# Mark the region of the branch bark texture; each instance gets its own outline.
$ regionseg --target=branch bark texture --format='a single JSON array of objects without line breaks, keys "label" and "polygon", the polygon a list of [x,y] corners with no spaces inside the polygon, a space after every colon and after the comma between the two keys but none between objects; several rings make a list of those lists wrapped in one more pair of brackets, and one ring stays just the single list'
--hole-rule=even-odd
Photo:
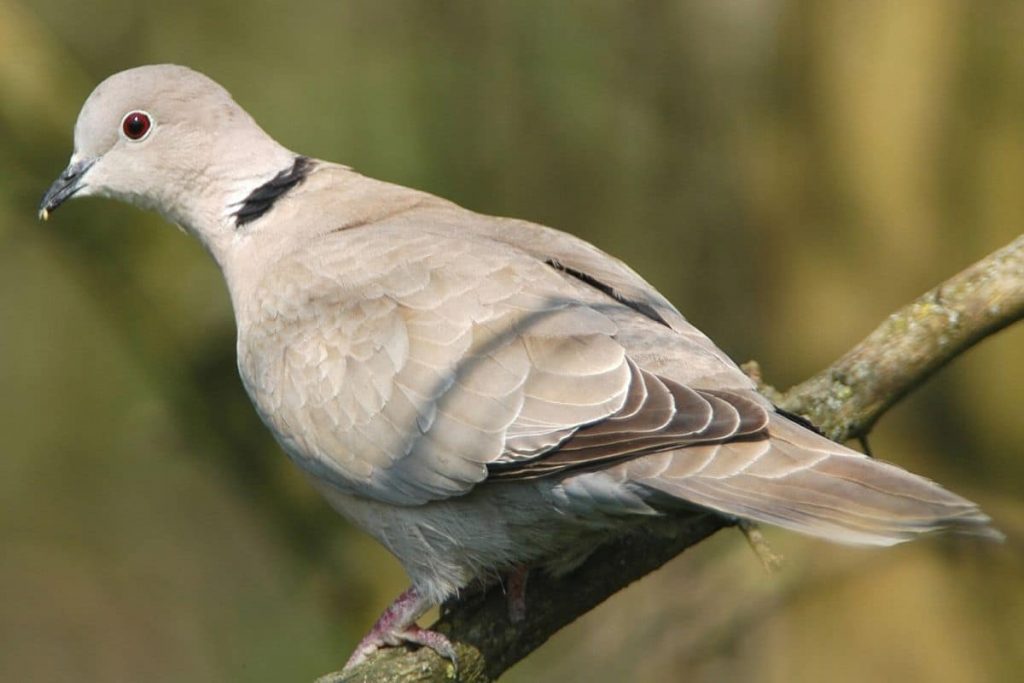
[{"label": "branch bark texture", "polygon": [[805,416],[831,438],[840,441],[866,434],[885,411],[939,369],[982,339],[1024,318],[1024,238],[1024,235],[931,290],[907,306],[892,314],[866,338],[823,372],[790,389],[776,402],[782,409]]},{"label": "branch bark texture", "polygon": [[[837,441],[865,435],[885,410],[978,341],[1024,318],[1024,235],[973,265],[888,317],[877,329],[826,370],[781,394],[767,385],[762,389],[783,409],[806,417]],[[527,592],[527,617],[514,625],[508,618],[505,596],[499,588],[468,597],[447,608],[434,628],[447,634],[457,647],[459,670],[426,648],[413,652],[401,647],[381,651],[351,672],[327,674],[316,683],[422,683],[459,680],[464,683],[484,683],[493,680],[546,641],[553,634],[618,591],[729,524],[728,520],[709,515],[684,520],[655,519],[644,529],[606,544],[570,576],[557,579],[541,574],[531,575]]]}]

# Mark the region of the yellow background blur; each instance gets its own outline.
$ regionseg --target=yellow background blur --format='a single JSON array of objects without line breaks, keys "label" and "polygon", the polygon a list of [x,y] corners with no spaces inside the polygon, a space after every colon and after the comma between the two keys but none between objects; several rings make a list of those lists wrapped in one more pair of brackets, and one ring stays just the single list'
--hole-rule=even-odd
[{"label": "yellow background blur", "polygon": [[[326,509],[278,450],[251,410],[235,375],[232,316],[220,276],[198,245],[150,214],[99,200],[74,201],[43,226],[35,220],[37,198],[67,162],[76,112],[94,85],[112,72],[144,63],[179,62],[204,71],[226,86],[270,133],[296,151],[349,164],[364,173],[433,191],[479,211],[527,218],[576,233],[632,263],[737,360],[759,359],[769,382],[783,388],[824,367],[898,306],[1019,234],[1024,224],[1024,3],[988,1],[652,2],[316,2],[0,0],[0,653],[1,681],[307,681],[338,666],[384,605],[403,587],[404,575],[389,556]],[[982,504],[1011,538],[1002,548],[958,539],[932,539],[886,551],[857,551],[770,533],[789,561],[780,576],[766,576],[737,533],[722,533],[588,615],[506,676],[508,682],[544,681],[1020,681],[1024,671],[1024,326],[1018,325],[970,352],[885,417],[872,436],[876,454],[939,480]]]}]

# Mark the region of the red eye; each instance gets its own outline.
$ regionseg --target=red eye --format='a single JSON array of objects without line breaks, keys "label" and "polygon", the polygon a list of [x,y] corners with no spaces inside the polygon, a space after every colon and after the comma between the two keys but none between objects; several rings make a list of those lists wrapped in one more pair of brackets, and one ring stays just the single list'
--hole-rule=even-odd
[{"label": "red eye", "polygon": [[147,113],[139,111],[134,111],[127,114],[122,121],[122,130],[125,136],[132,140],[140,140],[146,136],[150,130],[151,126],[151,119]]}]

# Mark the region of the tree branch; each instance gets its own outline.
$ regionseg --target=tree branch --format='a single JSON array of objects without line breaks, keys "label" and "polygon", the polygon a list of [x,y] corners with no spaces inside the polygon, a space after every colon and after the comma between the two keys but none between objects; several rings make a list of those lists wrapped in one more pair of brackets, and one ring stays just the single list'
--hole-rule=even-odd
[{"label": "tree branch", "polygon": [[[780,395],[767,385],[764,390],[782,409],[806,416],[836,441],[864,435],[885,410],[931,376],[934,372],[984,338],[1024,317],[1024,235],[889,316],[876,330],[826,370]],[[570,576],[557,579],[539,573],[531,575],[527,593],[527,617],[515,625],[508,620],[506,600],[499,586],[452,605],[433,628],[446,633],[456,645],[459,658],[458,680],[464,683],[484,683],[495,678],[546,641],[553,634],[618,591],[730,523],[726,520],[709,514],[681,522],[676,519],[655,519],[641,531],[606,544]],[[424,683],[456,680],[452,665],[425,648],[412,652],[401,647],[381,651],[352,672],[325,675],[316,683]]]},{"label": "tree branch", "polygon": [[863,341],[824,371],[787,391],[777,405],[788,411],[804,415],[830,437],[840,442],[866,433],[886,410],[954,358],[982,339],[1024,318],[1024,238],[1023,234],[1006,246],[971,266],[891,315]]}]

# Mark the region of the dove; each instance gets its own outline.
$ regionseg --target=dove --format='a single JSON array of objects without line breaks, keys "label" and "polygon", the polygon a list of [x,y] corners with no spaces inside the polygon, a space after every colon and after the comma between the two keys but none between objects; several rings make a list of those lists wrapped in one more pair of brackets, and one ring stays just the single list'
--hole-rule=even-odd
[{"label": "dove", "polygon": [[416,624],[431,606],[525,568],[567,572],[600,545],[657,516],[719,515],[736,523],[761,522],[844,545],[890,546],[939,530],[999,538],[979,506],[922,477],[839,445],[773,406],[731,359],[629,266],[579,238],[527,221],[483,215],[427,193],[363,176],[346,166],[295,153],[275,141],[214,80],[180,65],[151,65],[116,73],[100,83],[85,101],[74,128],[74,150],[69,164],[40,200],[43,219],[71,197],[104,196],[157,212],[201,241],[223,272],[236,319],[238,372],[257,413],[287,454],[335,509],[386,547],[403,566],[412,582],[358,645],[346,666],[358,665],[378,648],[408,643],[426,646],[455,661],[448,638]]}]

